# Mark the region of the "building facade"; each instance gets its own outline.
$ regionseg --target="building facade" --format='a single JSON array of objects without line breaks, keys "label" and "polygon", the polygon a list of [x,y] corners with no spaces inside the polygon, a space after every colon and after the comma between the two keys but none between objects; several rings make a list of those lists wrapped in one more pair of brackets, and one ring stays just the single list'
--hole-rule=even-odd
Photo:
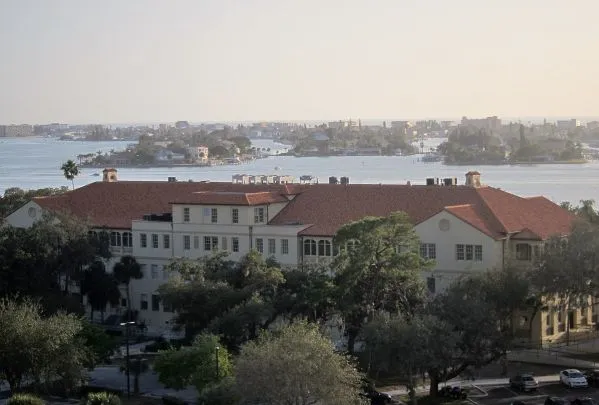
[{"label": "building facade", "polygon": [[[524,198],[482,184],[480,172],[468,172],[464,186],[453,182],[428,182],[424,185],[320,184],[253,184],[216,182],[120,182],[112,168],[104,181],[88,185],[60,196],[36,198],[10,215],[7,220],[11,226],[29,227],[46,211],[63,211],[89,220],[97,231],[109,232],[113,255],[109,268],[123,255],[133,255],[142,266],[144,277],[131,283],[132,305],[153,335],[164,333],[172,327],[173,312],[161,302],[157,289],[170,277],[166,267],[173,258],[197,258],[226,250],[232,260],[238,260],[253,249],[268,257],[274,257],[284,268],[330,263],[336,252],[333,240],[336,231],[345,224],[369,216],[383,216],[401,210],[408,214],[421,241],[420,254],[434,261],[434,268],[422,273],[431,294],[441,292],[462,274],[498,269],[514,263],[524,265],[534,259],[544,241],[554,235],[568,235],[573,219],[570,213],[543,197]],[[563,334],[561,323],[574,322],[572,329],[590,325],[593,319],[589,308],[565,315],[557,307],[536,316],[533,322],[522,322],[522,328],[532,326],[535,341],[559,340]],[[122,302],[120,307],[108,311],[118,315],[128,303]]]}]

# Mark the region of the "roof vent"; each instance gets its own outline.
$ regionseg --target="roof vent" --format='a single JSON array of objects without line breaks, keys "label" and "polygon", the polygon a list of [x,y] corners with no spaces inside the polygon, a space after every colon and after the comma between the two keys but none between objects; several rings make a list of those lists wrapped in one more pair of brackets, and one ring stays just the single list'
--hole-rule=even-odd
[{"label": "roof vent", "polygon": [[350,182],[349,177],[344,176],[340,178],[340,183],[343,185],[348,185]]},{"label": "roof vent", "polygon": [[433,178],[427,178],[426,181],[426,185],[429,186],[435,185],[435,179]]},{"label": "roof vent", "polygon": [[329,184],[338,184],[339,181],[338,181],[337,177],[333,176],[329,177]]},{"label": "roof vent", "polygon": [[168,177],[168,181],[169,183],[174,182],[178,181],[177,180],[176,177]]},{"label": "roof vent", "polygon": [[456,177],[452,177],[450,178],[444,178],[443,181],[444,186],[457,186],[457,179]]}]

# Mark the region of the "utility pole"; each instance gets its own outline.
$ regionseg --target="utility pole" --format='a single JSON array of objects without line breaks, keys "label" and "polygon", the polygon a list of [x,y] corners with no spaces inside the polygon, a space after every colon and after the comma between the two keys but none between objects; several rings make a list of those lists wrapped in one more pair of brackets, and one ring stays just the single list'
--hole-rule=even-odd
[{"label": "utility pole", "polygon": [[126,368],[127,388],[127,397],[130,398],[130,333],[129,329],[132,324],[136,323],[132,321],[126,321],[128,322],[120,323],[120,326],[125,326],[126,336]]},{"label": "utility pole", "polygon": [[218,345],[215,347],[215,351],[216,369],[216,381],[220,380],[219,379],[219,351],[220,347]]}]

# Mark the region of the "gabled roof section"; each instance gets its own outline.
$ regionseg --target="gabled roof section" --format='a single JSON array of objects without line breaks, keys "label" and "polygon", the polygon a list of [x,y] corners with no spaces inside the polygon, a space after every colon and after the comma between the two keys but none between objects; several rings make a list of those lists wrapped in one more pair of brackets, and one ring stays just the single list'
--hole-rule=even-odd
[{"label": "gabled roof section", "polygon": [[221,191],[200,191],[176,200],[171,201],[172,204],[186,204],[209,205],[227,205],[250,206],[261,205],[273,203],[287,203],[289,199],[279,192],[264,191],[262,192],[243,192]]},{"label": "gabled roof section", "polygon": [[146,214],[171,212],[171,202],[190,198],[194,193],[202,192],[249,193],[277,193],[283,196],[300,192],[306,186],[291,184],[272,184],[258,185],[236,184],[228,182],[157,182],[135,181],[120,181],[116,182],[96,182],[57,196],[41,197],[32,199],[44,209],[53,212],[69,213],[78,217],[88,219],[93,226],[120,229],[130,229],[133,220],[141,220]]},{"label": "gabled roof section", "polygon": [[567,211],[543,197],[531,198],[523,198],[492,187],[479,188],[464,186],[379,185],[365,184],[340,185],[317,184],[309,187],[295,197],[270,223],[276,225],[299,223],[311,225],[300,233],[306,236],[333,236],[340,227],[347,223],[358,220],[366,216],[385,216],[394,211],[404,211],[409,215],[414,225],[418,224],[440,212],[446,210],[487,235],[497,240],[526,229],[544,239],[556,234],[563,235],[569,233],[575,218]]}]

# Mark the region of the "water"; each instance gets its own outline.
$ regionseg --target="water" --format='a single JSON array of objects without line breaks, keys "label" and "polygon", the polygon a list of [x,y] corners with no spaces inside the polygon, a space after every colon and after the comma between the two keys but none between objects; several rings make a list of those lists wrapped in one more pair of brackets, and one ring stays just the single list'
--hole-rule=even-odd
[{"label": "water", "polygon": [[[231,176],[238,173],[257,174],[287,174],[298,178],[302,175],[313,175],[326,182],[329,176],[348,176],[351,183],[364,183],[405,184],[408,180],[414,184],[424,184],[427,177],[458,177],[459,184],[463,184],[464,174],[470,170],[480,170],[483,183],[523,196],[543,195],[556,202],[569,201],[576,203],[583,199],[594,199],[599,201],[599,162],[577,165],[557,164],[522,166],[446,166],[441,163],[422,163],[417,161],[418,156],[311,157],[299,158],[288,156],[276,156],[277,152],[285,151],[286,146],[267,140],[254,140],[254,147],[271,148],[272,157],[237,166],[157,168],[119,168],[118,177],[122,180],[165,180],[169,177],[175,177],[181,181],[194,180],[231,181]],[[72,185],[63,176],[60,166],[68,159],[76,159],[76,155],[99,151],[122,150],[130,143],[121,141],[101,142],[83,142],[63,141],[47,138],[0,138],[0,193],[11,186],[26,189],[66,186]],[[75,186],[79,187],[100,180],[95,175],[101,169],[84,169],[75,180]],[[427,140],[425,150],[438,144],[441,140]]]}]

